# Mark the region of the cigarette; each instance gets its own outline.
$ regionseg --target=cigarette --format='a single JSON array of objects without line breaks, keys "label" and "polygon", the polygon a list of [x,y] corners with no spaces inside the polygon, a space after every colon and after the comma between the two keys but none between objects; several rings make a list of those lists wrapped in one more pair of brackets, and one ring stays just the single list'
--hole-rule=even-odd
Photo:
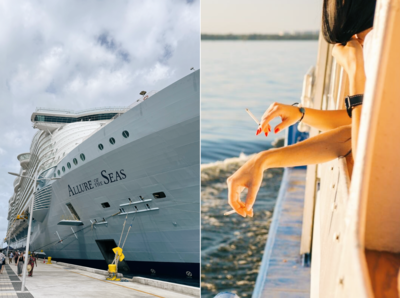
[{"label": "cigarette", "polygon": [[260,123],[256,117],[251,113],[249,109],[246,108],[246,111],[255,122],[259,125],[260,125]]},{"label": "cigarette", "polygon": [[230,210],[232,211],[228,211],[224,213],[224,217],[225,216],[232,214],[237,212],[234,210]]}]

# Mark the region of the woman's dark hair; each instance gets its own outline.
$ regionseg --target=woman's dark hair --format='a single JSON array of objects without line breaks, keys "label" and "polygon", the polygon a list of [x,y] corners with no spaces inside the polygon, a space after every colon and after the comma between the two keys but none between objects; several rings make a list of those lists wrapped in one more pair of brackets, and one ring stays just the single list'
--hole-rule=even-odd
[{"label": "woman's dark hair", "polygon": [[373,22],[376,3],[376,0],[323,0],[322,27],[323,38],[329,43],[340,43],[345,45],[351,38],[352,36],[365,30],[373,26]]}]

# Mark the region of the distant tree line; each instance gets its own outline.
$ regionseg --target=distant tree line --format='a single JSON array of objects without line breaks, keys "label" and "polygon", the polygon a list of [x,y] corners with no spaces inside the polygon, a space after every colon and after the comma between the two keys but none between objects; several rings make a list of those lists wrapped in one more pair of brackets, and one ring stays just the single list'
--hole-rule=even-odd
[{"label": "distant tree line", "polygon": [[250,40],[248,41],[257,40],[318,40],[319,36],[319,32],[306,32],[308,33],[282,34],[249,34],[245,35],[241,34],[201,34],[201,40]]}]

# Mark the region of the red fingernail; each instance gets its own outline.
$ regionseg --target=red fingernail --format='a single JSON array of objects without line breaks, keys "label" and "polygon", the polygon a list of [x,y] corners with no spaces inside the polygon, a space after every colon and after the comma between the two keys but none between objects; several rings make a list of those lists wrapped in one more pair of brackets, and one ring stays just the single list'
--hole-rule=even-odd
[{"label": "red fingernail", "polygon": [[275,134],[279,132],[281,130],[278,128],[275,129]]},{"label": "red fingernail", "polygon": [[268,135],[267,131],[265,134],[266,138]]},{"label": "red fingernail", "polygon": [[269,131],[270,133],[271,129],[269,126]]},{"label": "red fingernail", "polygon": [[256,135],[259,135],[261,132],[261,128],[259,128],[256,133]]}]

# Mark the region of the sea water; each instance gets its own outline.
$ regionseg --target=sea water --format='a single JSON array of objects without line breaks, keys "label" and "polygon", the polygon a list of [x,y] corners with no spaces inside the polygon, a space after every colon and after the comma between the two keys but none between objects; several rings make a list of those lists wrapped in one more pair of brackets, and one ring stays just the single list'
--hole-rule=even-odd
[{"label": "sea water", "polygon": [[[227,187],[225,181],[232,174],[254,154],[271,147],[274,140],[284,137],[284,131],[277,134],[271,133],[266,137],[262,134],[256,136],[257,125],[248,115],[244,109],[248,108],[259,119],[272,102],[291,104],[300,101],[303,79],[309,68],[316,64],[318,43],[314,41],[202,41],[201,46],[202,61],[201,85],[202,91],[201,109],[202,165],[201,169],[202,231],[202,297],[210,298],[223,291],[235,292],[241,297],[251,297],[267,238],[272,215],[282,176],[283,169],[271,169],[266,171],[254,208],[254,218],[243,218],[236,214],[223,216],[224,212],[232,209],[227,202]],[[276,119],[272,123],[272,130],[280,122]]]}]

